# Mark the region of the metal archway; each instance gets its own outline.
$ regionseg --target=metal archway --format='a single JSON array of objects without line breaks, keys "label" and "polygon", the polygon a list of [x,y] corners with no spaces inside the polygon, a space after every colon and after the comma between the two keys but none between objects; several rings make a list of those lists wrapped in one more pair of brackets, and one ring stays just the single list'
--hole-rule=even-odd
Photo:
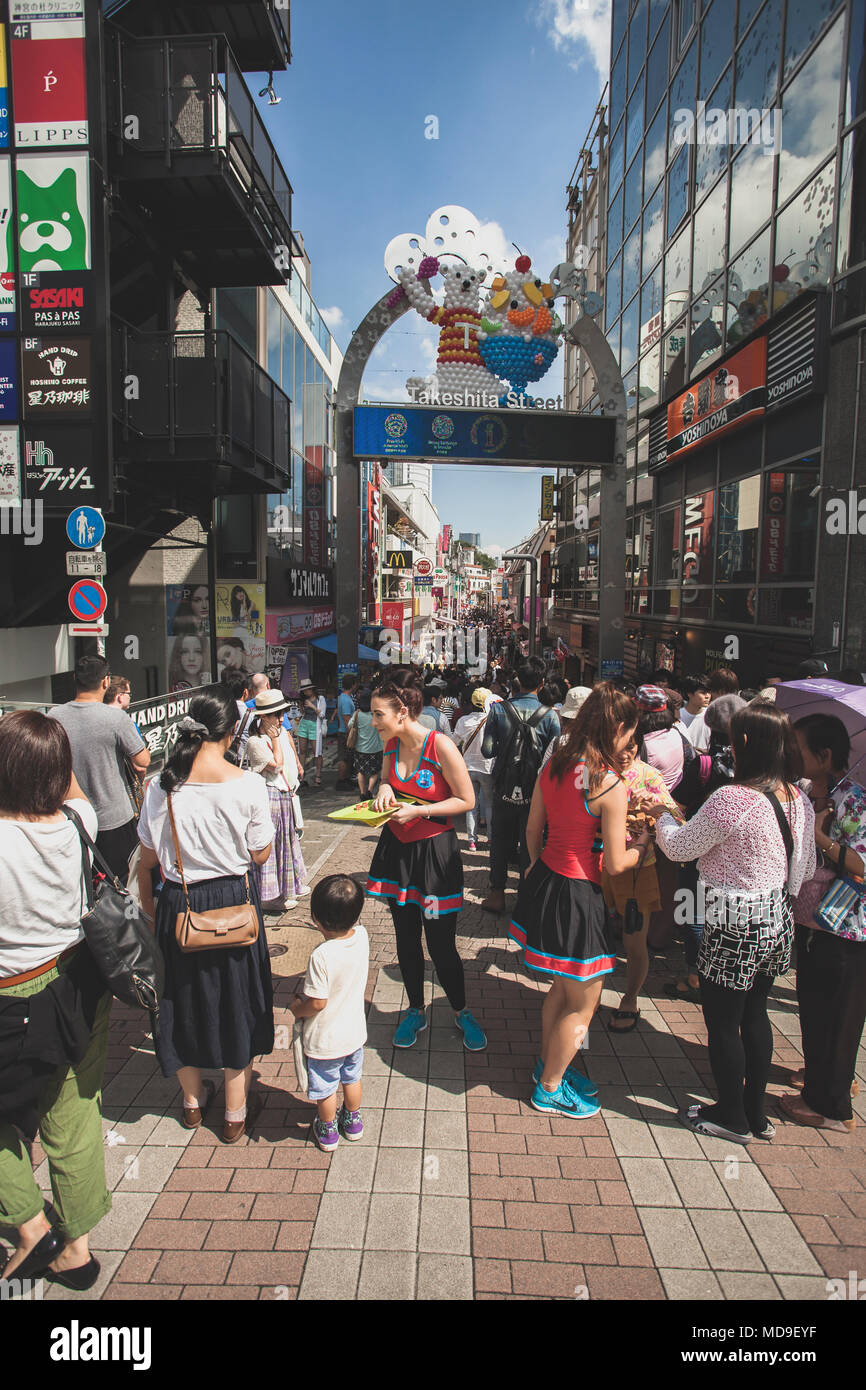
[{"label": "metal archway", "polygon": [[[386,332],[411,307],[404,297],[395,300],[392,287],[370,310],[353,335],[343,361],[336,392],[337,557],[335,591],[335,607],[338,665],[351,665],[357,662],[358,629],[360,618],[361,564],[359,535],[354,518],[359,517],[359,488],[353,438],[353,408],[358,404],[363,373],[373,351]],[[616,419],[614,465],[601,466],[599,545],[599,661],[623,664],[624,642],[626,503],[625,459],[626,455],[626,397],[620,369],[604,335],[592,318],[583,313],[562,335],[584,351],[594,372],[605,415]]]}]

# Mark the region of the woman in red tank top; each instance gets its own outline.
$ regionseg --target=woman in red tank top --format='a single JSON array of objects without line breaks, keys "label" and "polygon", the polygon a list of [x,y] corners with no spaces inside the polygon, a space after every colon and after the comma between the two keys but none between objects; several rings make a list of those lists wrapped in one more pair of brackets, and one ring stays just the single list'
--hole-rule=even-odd
[{"label": "woman in red tank top", "polygon": [[456,948],[457,915],[463,904],[463,870],[458,841],[451,818],[473,808],[475,795],[462,757],[451,739],[428,729],[416,721],[423,705],[423,695],[409,674],[400,672],[371,695],[371,715],[384,744],[382,783],[374,804],[378,811],[394,805],[400,793],[417,798],[422,804],[401,806],[383,827],[368,875],[367,894],[388,901],[395,927],[398,960],[410,1006],[394,1033],[394,1046],[410,1047],[427,1024],[424,1006],[424,957],[421,943],[422,925],[436,973],[454,1012],[466,1046],[470,1051],[486,1048],[486,1037],[466,1006],[463,965]]},{"label": "woman in red tank top", "polygon": [[526,836],[531,865],[518,896],[509,934],[523,949],[527,967],[555,977],[543,1004],[541,1056],[534,1072],[531,1104],[539,1111],[581,1118],[598,1114],[597,1088],[572,1062],[584,1040],[601,997],[604,977],[615,969],[615,957],[607,939],[604,901],[601,886],[602,862],[609,873],[619,873],[636,865],[647,833],[637,848],[626,849],[626,789],[616,768],[618,756],[632,737],[639,713],[632,700],[607,682],[596,685],[571,724],[565,744],[559,747],[537,781],[530,808]]}]

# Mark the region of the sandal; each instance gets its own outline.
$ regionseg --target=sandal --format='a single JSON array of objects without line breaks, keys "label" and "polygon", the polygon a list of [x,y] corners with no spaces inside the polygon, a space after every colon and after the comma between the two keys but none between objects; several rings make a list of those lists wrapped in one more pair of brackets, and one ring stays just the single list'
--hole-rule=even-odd
[{"label": "sandal", "polygon": [[670,981],[664,987],[664,991],[666,996],[674,999],[699,1005],[701,1004],[701,998],[700,991],[695,989],[686,983],[686,990],[678,988],[683,981]]},{"label": "sandal", "polygon": [[[615,1009],[612,1013],[607,1025],[608,1031],[616,1034],[623,1033],[627,1033],[633,1031],[640,1016],[640,1010],[630,1011],[619,1009]],[[631,1020],[626,1027],[613,1027],[614,1020],[622,1019]]]}]

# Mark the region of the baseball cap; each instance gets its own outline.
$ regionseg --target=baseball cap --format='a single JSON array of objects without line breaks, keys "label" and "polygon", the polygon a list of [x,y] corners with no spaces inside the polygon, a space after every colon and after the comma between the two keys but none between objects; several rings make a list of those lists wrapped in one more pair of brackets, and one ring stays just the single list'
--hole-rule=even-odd
[{"label": "baseball cap", "polygon": [[667,705],[667,697],[663,689],[656,685],[643,685],[638,688],[635,697],[635,702],[640,710],[647,712],[664,709]]}]

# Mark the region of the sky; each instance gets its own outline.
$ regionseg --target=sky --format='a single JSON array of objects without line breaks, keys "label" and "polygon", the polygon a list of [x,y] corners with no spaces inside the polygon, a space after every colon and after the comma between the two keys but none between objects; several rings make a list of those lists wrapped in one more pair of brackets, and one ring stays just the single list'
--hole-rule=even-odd
[{"label": "sky", "polygon": [[[610,22],[610,0],[443,0],[431,10],[395,0],[291,0],[293,65],[273,78],[280,105],[258,104],[294,189],[292,225],[302,233],[312,264],[312,294],[343,350],[356,326],[391,284],[384,267],[385,247],[393,237],[410,231],[423,234],[431,212],[445,205],[463,205],[490,228],[491,239],[511,258],[503,268],[512,270],[515,241],[544,279],[563,258],[567,226],[566,188],[606,78]],[[535,527],[540,497],[540,472],[507,469],[507,486],[500,486],[504,471],[454,465],[435,468],[433,498],[443,522],[458,531],[480,531],[483,546],[513,546]],[[405,378],[432,371],[437,331],[411,310],[383,338],[364,374],[363,398],[406,402]],[[536,391],[553,397],[562,391],[561,353]]]}]

